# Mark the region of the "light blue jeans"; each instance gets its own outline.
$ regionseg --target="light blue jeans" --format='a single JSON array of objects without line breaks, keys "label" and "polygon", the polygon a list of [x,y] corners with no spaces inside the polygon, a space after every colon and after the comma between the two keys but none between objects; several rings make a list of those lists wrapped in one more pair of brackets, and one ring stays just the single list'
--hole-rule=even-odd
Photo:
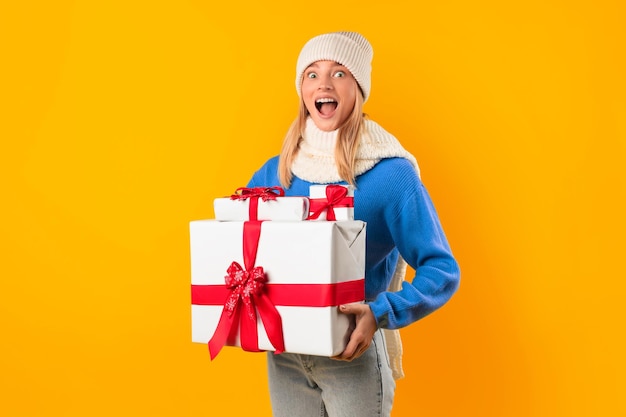
[{"label": "light blue jeans", "polygon": [[375,334],[372,344],[364,354],[350,362],[334,360],[327,357],[285,353],[278,355],[268,352],[268,372],[271,402],[274,417],[351,417],[390,416],[395,389],[395,382],[392,376],[382,331],[378,330]]}]

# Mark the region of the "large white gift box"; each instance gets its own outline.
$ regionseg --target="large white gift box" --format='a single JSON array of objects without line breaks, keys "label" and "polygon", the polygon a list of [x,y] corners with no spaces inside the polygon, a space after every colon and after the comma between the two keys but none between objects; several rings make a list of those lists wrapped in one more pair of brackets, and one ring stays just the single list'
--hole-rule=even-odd
[{"label": "large white gift box", "polygon": [[[310,212],[309,220],[326,220],[349,221],[354,220],[354,187],[350,185],[341,185],[333,184],[331,185],[313,185],[309,186]],[[333,215],[329,215],[331,210]]]},{"label": "large white gift box", "polygon": [[[280,315],[285,352],[325,356],[334,356],[340,354],[346,346],[350,329],[350,321],[347,315],[338,312],[337,306],[345,302],[347,297],[352,297],[348,302],[364,301],[365,234],[367,225],[361,221],[315,222],[303,221],[281,222],[269,221],[260,223],[261,228],[256,253],[255,267],[262,267],[267,279],[264,290]],[[227,300],[224,295],[232,291],[226,289],[225,277],[234,261],[243,267],[244,224],[253,222],[226,222],[214,220],[199,220],[190,222],[192,303],[192,342],[208,343],[215,334]],[[270,341],[257,310],[258,350],[277,351]],[[241,346],[240,328],[234,340],[229,340],[226,345]],[[207,302],[200,299],[211,298],[212,293],[217,298]]]}]

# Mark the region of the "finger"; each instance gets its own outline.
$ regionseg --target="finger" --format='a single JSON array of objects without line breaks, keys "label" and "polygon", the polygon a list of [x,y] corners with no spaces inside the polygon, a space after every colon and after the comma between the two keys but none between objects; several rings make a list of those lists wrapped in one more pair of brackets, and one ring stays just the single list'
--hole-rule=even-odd
[{"label": "finger", "polygon": [[339,356],[343,359],[347,359],[351,357],[356,353],[358,348],[358,344],[354,343],[352,344],[348,344],[344,350]]},{"label": "finger", "polygon": [[338,357],[343,360],[351,360],[351,358],[355,355],[359,348],[360,342],[354,339],[351,339],[344,350]]},{"label": "finger", "polygon": [[343,360],[351,361],[359,357],[365,353],[369,348],[372,342],[357,342],[355,348],[349,352],[348,351],[347,347],[344,351],[340,356]]},{"label": "finger", "polygon": [[364,354],[367,351],[368,347],[369,346],[365,346],[361,345],[355,352],[354,354],[349,357],[343,359],[347,361],[352,361],[358,358]]},{"label": "finger", "polygon": [[357,303],[351,303],[353,304],[348,304],[340,305],[339,309],[342,313],[347,314],[356,314],[354,315],[361,313],[361,309],[363,306],[363,304]]},{"label": "finger", "polygon": [[369,346],[363,345],[361,345],[355,354],[352,359],[355,359],[361,356],[367,351],[368,347]]}]

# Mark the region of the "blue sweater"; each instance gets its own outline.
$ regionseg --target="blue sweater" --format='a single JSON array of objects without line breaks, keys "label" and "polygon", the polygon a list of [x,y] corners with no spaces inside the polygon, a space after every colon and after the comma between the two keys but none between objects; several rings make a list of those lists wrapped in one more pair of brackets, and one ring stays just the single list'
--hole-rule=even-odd
[{"label": "blue sweater", "polygon": [[[365,221],[367,225],[366,242],[365,287],[366,298],[380,328],[396,329],[410,324],[420,319],[442,306],[458,289],[460,274],[459,267],[452,254],[431,199],[410,162],[402,158],[390,158],[382,160],[371,169],[356,178],[356,188],[354,193],[355,219]],[[252,177],[248,187],[279,186],[278,171],[278,156],[267,161]],[[401,291],[395,292],[386,291],[392,278],[399,253],[416,272],[415,277],[409,282],[403,282]],[[284,191],[287,196],[308,196],[311,183],[294,176],[291,186]]]}]

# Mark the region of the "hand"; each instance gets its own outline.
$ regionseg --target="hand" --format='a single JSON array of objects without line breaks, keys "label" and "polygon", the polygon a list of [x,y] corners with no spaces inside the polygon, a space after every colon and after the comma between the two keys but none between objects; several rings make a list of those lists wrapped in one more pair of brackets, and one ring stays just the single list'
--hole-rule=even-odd
[{"label": "hand", "polygon": [[372,341],[377,328],[377,323],[374,315],[370,308],[367,304],[357,303],[352,303],[339,306],[339,311],[345,314],[354,315],[355,322],[355,326],[350,336],[349,342],[343,352],[339,355],[331,358],[339,360],[351,361],[362,355],[368,348]]}]

